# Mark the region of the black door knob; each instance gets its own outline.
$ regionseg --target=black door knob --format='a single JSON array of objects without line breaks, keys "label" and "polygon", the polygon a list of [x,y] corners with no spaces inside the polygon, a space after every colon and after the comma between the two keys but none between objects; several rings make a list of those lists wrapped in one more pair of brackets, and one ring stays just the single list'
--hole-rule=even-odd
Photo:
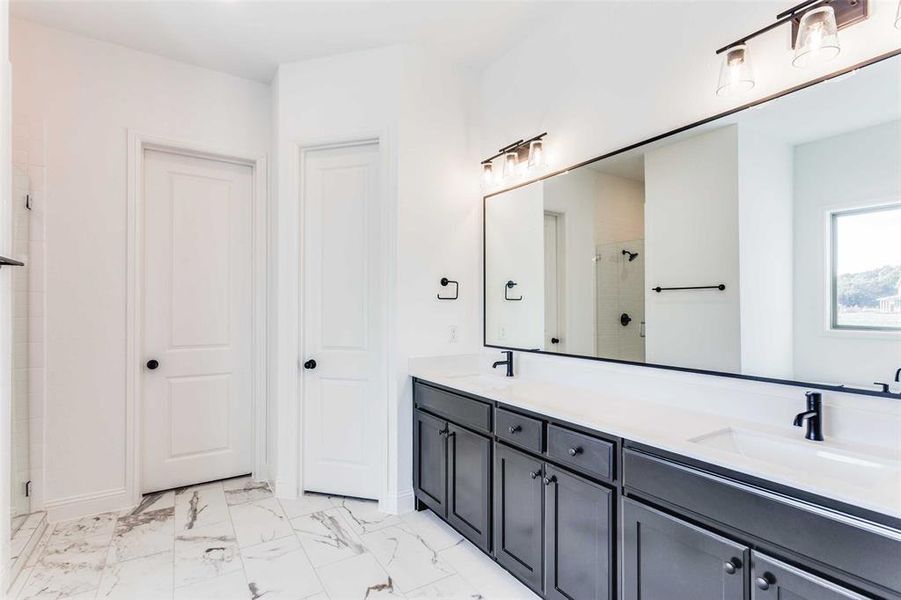
[{"label": "black door knob", "polygon": [[551,339],[551,343],[554,344],[558,344],[560,340],[556,337],[552,337]]},{"label": "black door knob", "polygon": [[622,313],[620,318],[620,322],[622,326],[628,326],[628,325],[633,319],[626,313]]},{"label": "black door knob", "polygon": [[147,369],[151,370],[155,370],[159,367],[159,363],[156,359],[152,359],[148,361],[147,361],[146,365]]},{"label": "black door knob", "polygon": [[303,365],[305,369],[310,370],[315,369],[317,365],[316,361],[313,359],[311,359],[306,361]]}]

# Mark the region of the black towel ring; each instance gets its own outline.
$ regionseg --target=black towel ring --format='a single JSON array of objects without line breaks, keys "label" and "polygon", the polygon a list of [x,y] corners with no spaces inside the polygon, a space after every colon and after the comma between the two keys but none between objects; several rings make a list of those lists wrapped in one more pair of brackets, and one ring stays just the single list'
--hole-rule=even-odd
[{"label": "black towel ring", "polygon": [[454,300],[458,299],[459,295],[459,282],[443,277],[440,281],[441,286],[445,287],[449,284],[454,284],[455,288],[454,291],[454,295],[451,297],[442,297],[439,293],[436,297],[440,300]]}]

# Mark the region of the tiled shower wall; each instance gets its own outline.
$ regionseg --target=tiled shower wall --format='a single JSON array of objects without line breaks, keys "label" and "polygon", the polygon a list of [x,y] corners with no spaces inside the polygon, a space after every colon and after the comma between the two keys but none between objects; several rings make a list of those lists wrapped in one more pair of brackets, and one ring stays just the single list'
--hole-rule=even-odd
[{"label": "tiled shower wall", "polygon": [[[12,126],[13,224],[13,245],[14,257],[26,263],[25,267],[17,268],[13,277],[12,427],[13,431],[12,504],[13,515],[40,510],[42,505],[43,460],[44,348],[44,227],[45,185],[44,160],[45,138],[43,121],[26,115],[14,113]],[[29,498],[25,498],[25,483],[31,481]]]},{"label": "tiled shower wall", "polygon": [[[596,254],[597,348],[598,356],[640,362],[645,361],[644,326],[645,319],[644,274],[644,240],[629,240],[598,245]],[[639,255],[631,262],[621,253],[624,249]],[[621,325],[620,317],[625,312],[633,320],[625,326]]]}]

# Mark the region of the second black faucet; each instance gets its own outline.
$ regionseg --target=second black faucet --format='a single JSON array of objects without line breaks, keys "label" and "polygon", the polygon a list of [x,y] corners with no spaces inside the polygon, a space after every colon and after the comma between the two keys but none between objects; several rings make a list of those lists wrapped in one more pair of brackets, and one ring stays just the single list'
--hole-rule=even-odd
[{"label": "second black faucet", "polygon": [[514,377],[513,366],[513,351],[501,351],[506,356],[505,360],[499,361],[494,362],[492,366],[494,369],[502,365],[506,365],[506,377]]}]

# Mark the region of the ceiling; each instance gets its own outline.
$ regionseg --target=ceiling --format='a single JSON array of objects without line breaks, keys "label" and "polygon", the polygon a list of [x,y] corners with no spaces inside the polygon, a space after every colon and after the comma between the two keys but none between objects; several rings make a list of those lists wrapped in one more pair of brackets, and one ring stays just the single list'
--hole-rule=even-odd
[{"label": "ceiling", "polygon": [[371,1],[172,0],[12,0],[11,16],[192,64],[268,83],[272,78],[278,64],[402,43],[419,43],[463,65],[478,69],[490,63],[571,3],[567,1],[483,1],[467,0]]}]

